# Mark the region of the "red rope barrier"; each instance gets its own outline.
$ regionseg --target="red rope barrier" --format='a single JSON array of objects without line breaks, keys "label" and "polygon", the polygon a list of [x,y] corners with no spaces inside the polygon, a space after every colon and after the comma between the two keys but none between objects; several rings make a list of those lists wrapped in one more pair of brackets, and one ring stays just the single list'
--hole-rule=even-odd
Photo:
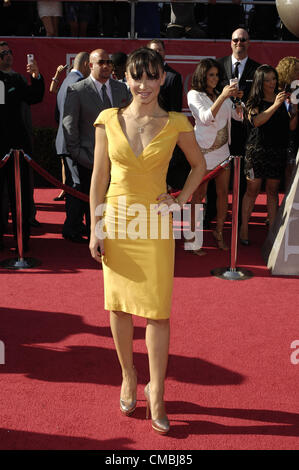
[{"label": "red rope barrier", "polygon": [[[203,185],[205,183],[213,179],[214,178],[228,166],[233,158],[234,157],[230,156],[222,162],[216,167],[209,172],[202,180],[199,186],[199,187]],[[179,191],[171,193],[172,196],[177,197],[180,193],[182,191]],[[191,200],[192,196],[191,196],[188,201],[189,203]]]},{"label": "red rope barrier", "polygon": [[0,162],[0,168],[2,168],[7,162],[11,155],[11,153],[7,154],[6,154]]},{"label": "red rope barrier", "polygon": [[68,193],[75,197],[79,198],[85,202],[89,202],[89,196],[70,187],[62,183],[40,166],[30,157],[26,154],[24,152],[24,156],[32,168],[52,184],[57,187],[64,190]]},{"label": "red rope barrier", "polygon": [[[64,190],[73,196],[78,198],[86,202],[89,202],[89,196],[70,187],[62,183],[54,177],[39,165],[29,156],[23,152],[25,158],[33,169],[37,172],[52,184],[57,187]],[[208,173],[202,180],[199,186],[200,186],[214,178],[229,165],[233,157],[229,155],[229,157]],[[180,193],[181,191],[171,193],[176,198]],[[9,158],[11,154],[4,156],[4,158],[8,157]],[[188,203],[191,199],[191,196],[188,201]]]}]

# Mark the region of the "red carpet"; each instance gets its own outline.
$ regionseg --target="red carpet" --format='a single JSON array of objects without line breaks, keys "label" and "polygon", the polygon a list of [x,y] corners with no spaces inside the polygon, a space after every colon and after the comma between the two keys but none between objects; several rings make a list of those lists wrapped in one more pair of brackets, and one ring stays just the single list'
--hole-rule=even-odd
[{"label": "red carpet", "polygon": [[[166,391],[167,409],[172,431],[163,437],[154,433],[145,418],[145,402],[142,389],[148,380],[148,366],[144,340],[145,324],[141,318],[135,320],[135,362],[138,373],[138,407],[132,418],[122,417],[118,408],[121,377],[109,328],[108,315],[103,308],[103,287],[101,270],[89,255],[88,246],[69,243],[61,238],[61,225],[64,219],[64,203],[51,201],[59,190],[36,190],[37,218],[44,226],[34,229],[29,256],[39,259],[42,265],[34,269],[16,272],[1,269],[0,339],[5,345],[5,364],[1,366],[0,449],[131,449],[299,449],[298,377],[299,366],[291,363],[291,342],[299,340],[298,303],[298,277],[271,277],[264,264],[261,254],[261,245],[266,236],[264,196],[259,197],[251,227],[252,246],[239,248],[237,265],[252,270],[254,278],[244,281],[226,281],[210,276],[211,269],[229,265],[229,254],[217,250],[210,231],[205,231],[204,243],[209,255],[198,257],[183,251],[181,241],[177,243],[170,354]],[[5,236],[6,250],[0,254],[0,260],[13,256],[9,250],[13,239]],[[228,222],[225,236],[229,241],[230,226]]]}]

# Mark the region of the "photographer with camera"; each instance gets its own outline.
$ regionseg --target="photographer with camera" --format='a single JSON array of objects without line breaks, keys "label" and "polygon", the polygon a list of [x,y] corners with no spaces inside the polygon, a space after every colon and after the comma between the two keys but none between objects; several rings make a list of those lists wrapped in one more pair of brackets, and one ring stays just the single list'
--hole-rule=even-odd
[{"label": "photographer with camera", "polygon": [[[31,63],[27,65],[27,71],[31,76],[31,84],[28,85],[26,79],[21,74],[17,73],[12,70],[13,58],[13,54],[7,42],[1,40],[0,45],[0,80],[4,83],[5,95],[5,103],[1,106],[0,121],[1,134],[0,145],[0,156],[1,160],[11,149],[22,149],[27,153],[32,154],[32,137],[30,134],[24,111],[24,102],[29,105],[41,102],[44,94],[44,81],[39,72],[37,62],[33,59]],[[29,168],[27,162],[22,158],[20,163],[22,194],[23,243],[24,251],[28,250],[28,245],[30,233],[30,217],[32,198],[32,186],[30,180]],[[4,200],[4,190],[6,185],[11,208],[14,233],[16,237],[16,215],[15,192],[14,169],[13,157],[0,170],[0,201]],[[1,207],[0,222],[0,249],[3,248],[3,236],[5,229],[5,218],[3,214],[3,210]]]}]

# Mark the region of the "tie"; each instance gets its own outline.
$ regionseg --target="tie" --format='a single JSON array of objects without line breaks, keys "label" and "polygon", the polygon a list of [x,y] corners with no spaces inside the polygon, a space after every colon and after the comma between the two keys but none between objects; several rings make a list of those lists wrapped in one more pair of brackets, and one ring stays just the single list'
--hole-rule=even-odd
[{"label": "tie", "polygon": [[233,78],[239,78],[239,68],[240,62],[236,62],[235,65],[234,71],[232,77]]},{"label": "tie", "polygon": [[106,86],[104,83],[102,86],[102,97],[104,108],[104,109],[111,108],[112,106],[112,105],[109,98],[107,94],[106,87]]}]

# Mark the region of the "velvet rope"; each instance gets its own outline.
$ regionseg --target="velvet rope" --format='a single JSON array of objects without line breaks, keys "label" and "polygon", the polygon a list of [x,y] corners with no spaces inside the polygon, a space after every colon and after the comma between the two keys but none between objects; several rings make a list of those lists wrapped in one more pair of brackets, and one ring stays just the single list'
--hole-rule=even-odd
[{"label": "velvet rope", "polygon": [[[86,202],[89,202],[89,196],[70,187],[62,183],[54,177],[34,161],[30,156],[26,154],[22,151],[25,158],[33,169],[37,172],[52,184],[57,187],[64,190],[73,196],[78,198]],[[214,178],[230,164],[230,162],[234,157],[230,156],[222,162],[216,167],[209,172],[202,180],[199,186],[200,186]],[[172,196],[177,197],[181,191],[171,192]],[[10,153],[3,158],[2,162],[0,160],[0,168],[3,161],[6,157],[10,158]],[[188,203],[191,199],[191,196],[188,201]],[[5,161],[3,164],[7,162]]]},{"label": "velvet rope", "polygon": [[2,168],[7,162],[11,155],[12,149],[9,154],[6,154],[0,162],[0,168]]},{"label": "velvet rope", "polygon": [[[199,186],[199,187],[206,183],[214,178],[226,168],[234,157],[230,156],[222,162],[209,172],[202,180]],[[182,191],[178,191],[177,192],[173,192],[170,194],[174,197],[177,197],[180,193]],[[192,198],[192,196],[191,195],[187,202],[190,202]]]},{"label": "velvet rope", "polygon": [[23,154],[25,158],[33,169],[47,180],[52,184],[57,187],[64,190],[65,191],[71,195],[84,201],[85,202],[89,202],[89,197],[88,195],[78,191],[62,183],[54,177],[34,161],[31,157],[24,153]]}]

